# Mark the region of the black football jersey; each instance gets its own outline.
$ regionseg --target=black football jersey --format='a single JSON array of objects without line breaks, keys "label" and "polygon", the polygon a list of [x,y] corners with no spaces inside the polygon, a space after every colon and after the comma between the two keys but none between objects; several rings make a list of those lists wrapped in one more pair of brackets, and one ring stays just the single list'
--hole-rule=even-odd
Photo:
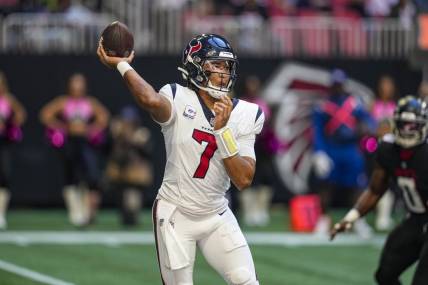
[{"label": "black football jersey", "polygon": [[376,161],[386,170],[388,174],[400,188],[407,208],[412,213],[419,214],[428,213],[428,144],[427,142],[412,148],[403,148],[396,144],[393,135],[388,134],[383,138],[378,147],[376,155]]}]

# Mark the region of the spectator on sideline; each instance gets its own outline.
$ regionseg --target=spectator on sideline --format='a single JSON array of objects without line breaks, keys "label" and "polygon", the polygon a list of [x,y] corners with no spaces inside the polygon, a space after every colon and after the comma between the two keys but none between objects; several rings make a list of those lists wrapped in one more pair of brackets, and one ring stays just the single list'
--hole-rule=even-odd
[{"label": "spectator on sideline", "polygon": [[21,127],[26,118],[26,113],[24,108],[18,100],[10,93],[6,77],[4,73],[0,71],[0,230],[7,229],[6,213],[10,197],[9,188],[10,181],[11,164],[10,149],[13,143],[19,141],[22,137]]},{"label": "spectator on sideline", "polygon": [[118,201],[121,217],[121,221],[123,225],[132,226],[137,225],[143,197],[143,192],[152,185],[153,177],[152,165],[150,161],[151,143],[151,135],[150,130],[142,126],[138,111],[134,106],[126,106],[120,111],[119,115],[114,118],[110,125],[110,131],[112,139],[111,150],[106,170],[106,174],[109,185],[116,192],[115,194],[119,197]]},{"label": "spectator on sideline", "polygon": [[[69,78],[67,94],[59,96],[45,105],[40,113],[41,122],[47,127],[47,131],[51,144],[60,150],[60,154],[64,165],[65,183],[63,191],[64,197],[69,213],[70,222],[74,225],[79,227],[87,225],[94,220],[100,199],[99,187],[100,172],[97,155],[94,148],[102,143],[103,131],[108,127],[109,112],[98,100],[87,94],[87,86],[86,79],[83,74],[76,73]],[[89,187],[89,192],[85,190]]]},{"label": "spectator on sideline", "polygon": [[273,170],[271,161],[272,157],[272,150],[270,147],[270,141],[275,138],[271,129],[268,125],[271,117],[271,112],[270,108],[264,100],[260,96],[260,81],[258,77],[254,76],[248,76],[245,81],[245,90],[242,99],[258,105],[263,111],[265,115],[265,122],[267,122],[261,134],[256,138],[255,149],[258,156],[256,163],[256,171],[253,179],[253,183],[251,187],[245,191],[239,193],[240,197],[240,201],[244,223],[251,226],[266,226],[270,220],[270,216],[269,212],[272,194],[272,189],[271,185],[272,181]]}]

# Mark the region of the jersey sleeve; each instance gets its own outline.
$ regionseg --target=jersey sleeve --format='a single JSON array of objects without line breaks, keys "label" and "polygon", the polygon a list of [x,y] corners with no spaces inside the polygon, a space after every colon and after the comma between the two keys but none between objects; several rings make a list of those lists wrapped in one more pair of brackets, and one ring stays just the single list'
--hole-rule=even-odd
[{"label": "jersey sleeve", "polygon": [[255,120],[254,127],[249,132],[237,138],[237,140],[239,147],[239,153],[241,156],[245,156],[250,157],[256,160],[254,146],[257,133],[258,135],[262,130],[265,119],[264,113],[262,112],[260,108],[259,109]]},{"label": "jersey sleeve", "polygon": [[152,119],[162,127],[167,127],[167,126],[172,124],[176,117],[176,112],[177,114],[175,103],[174,105],[174,100],[176,93],[176,85],[175,83],[173,84],[167,84],[162,87],[159,91],[158,93],[168,99],[168,100],[171,104],[171,114],[167,121],[163,122],[157,122],[154,118]]}]

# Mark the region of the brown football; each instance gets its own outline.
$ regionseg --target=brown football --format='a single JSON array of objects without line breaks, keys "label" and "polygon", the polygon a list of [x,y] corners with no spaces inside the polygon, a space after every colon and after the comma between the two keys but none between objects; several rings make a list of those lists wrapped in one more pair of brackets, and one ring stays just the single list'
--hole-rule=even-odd
[{"label": "brown football", "polygon": [[102,39],[102,44],[105,51],[109,56],[122,57],[128,57],[131,53],[133,49],[134,45],[134,39],[132,34],[126,25],[118,21],[115,21],[105,28],[101,35]]}]

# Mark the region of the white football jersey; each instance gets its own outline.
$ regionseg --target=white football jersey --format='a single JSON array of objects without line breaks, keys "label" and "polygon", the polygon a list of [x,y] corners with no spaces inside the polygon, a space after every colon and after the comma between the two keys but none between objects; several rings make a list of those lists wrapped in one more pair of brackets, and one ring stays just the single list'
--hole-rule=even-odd
[{"label": "white football jersey", "polygon": [[[206,215],[226,210],[228,202],[224,195],[230,186],[230,181],[217,147],[212,125],[214,118],[213,112],[207,107],[199,96],[191,89],[174,83],[166,85],[158,92],[170,100],[172,107],[171,117],[165,123],[160,123],[165,140],[167,161],[162,185],[159,191],[159,197],[177,205],[179,209],[185,213],[195,216]],[[264,121],[264,114],[258,105],[241,100],[233,99],[234,108],[227,124],[231,129],[238,143],[240,155],[255,158],[254,145],[256,134],[260,134]]]}]

